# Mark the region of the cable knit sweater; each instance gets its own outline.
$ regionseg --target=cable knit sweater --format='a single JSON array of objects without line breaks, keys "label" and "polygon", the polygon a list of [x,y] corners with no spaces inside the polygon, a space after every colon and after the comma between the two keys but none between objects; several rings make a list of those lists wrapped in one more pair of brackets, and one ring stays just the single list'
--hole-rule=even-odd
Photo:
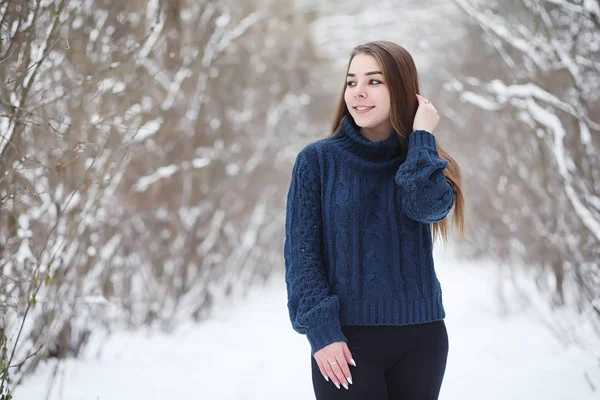
[{"label": "cable knit sweater", "polygon": [[284,253],[289,316],[294,330],[307,336],[313,354],[330,343],[347,340],[341,330],[342,325],[403,325],[429,322],[445,318],[440,285],[434,270],[430,224],[444,219],[454,204],[453,190],[443,174],[448,162],[439,158],[434,136],[427,131],[417,130],[410,133],[407,152],[396,134],[385,140],[374,142],[362,136],[353,121],[345,117],[340,134],[309,144],[298,155],[293,168],[287,200]]}]

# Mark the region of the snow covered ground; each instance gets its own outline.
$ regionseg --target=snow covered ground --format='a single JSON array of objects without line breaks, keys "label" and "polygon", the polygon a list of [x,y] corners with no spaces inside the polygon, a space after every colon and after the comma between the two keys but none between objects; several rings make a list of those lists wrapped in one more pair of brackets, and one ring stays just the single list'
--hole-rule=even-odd
[{"label": "snow covered ground", "polygon": [[[184,324],[170,335],[154,332],[121,332],[106,339],[97,335],[81,358],[61,364],[48,399],[83,400],[177,399],[182,398],[231,400],[236,399],[314,399],[311,383],[309,349],[306,339],[292,330],[287,316],[285,287],[282,275],[277,275],[267,287],[257,290],[237,307],[220,310],[215,318],[198,325]],[[438,246],[436,250],[436,266],[443,289],[450,343],[449,359],[440,399],[482,400],[531,399],[557,400],[562,399],[590,400],[600,398],[600,348],[564,348],[528,310],[502,318],[496,298],[497,273],[490,264],[457,260],[450,251]],[[44,364],[14,392],[17,400],[45,400],[55,363]]]}]

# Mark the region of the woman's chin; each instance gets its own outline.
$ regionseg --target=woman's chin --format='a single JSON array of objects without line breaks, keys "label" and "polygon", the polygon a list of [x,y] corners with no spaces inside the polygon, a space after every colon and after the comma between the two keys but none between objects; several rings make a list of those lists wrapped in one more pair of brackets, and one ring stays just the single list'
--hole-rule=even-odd
[{"label": "woman's chin", "polygon": [[361,116],[358,116],[358,118],[354,116],[354,120],[357,126],[361,128],[373,128],[373,127],[378,125],[377,123],[373,122],[373,120],[369,118],[361,118]]}]

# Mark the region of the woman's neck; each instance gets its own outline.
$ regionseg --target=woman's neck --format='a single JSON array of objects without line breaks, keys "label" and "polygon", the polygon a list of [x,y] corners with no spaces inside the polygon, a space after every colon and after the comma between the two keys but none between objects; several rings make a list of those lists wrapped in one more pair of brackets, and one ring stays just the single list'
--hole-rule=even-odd
[{"label": "woman's neck", "polygon": [[406,153],[398,135],[394,133],[388,135],[387,139],[373,141],[363,136],[360,132],[360,128],[352,121],[350,117],[345,117],[342,121],[341,131],[332,137],[333,147],[344,160],[351,163],[360,170],[373,170],[391,168],[398,168],[398,165],[406,158]]},{"label": "woman's neck", "polygon": [[373,142],[376,142],[389,139],[393,132],[393,128],[389,122],[387,123],[383,123],[375,127],[369,128],[364,127],[360,128],[360,134],[367,139]]}]

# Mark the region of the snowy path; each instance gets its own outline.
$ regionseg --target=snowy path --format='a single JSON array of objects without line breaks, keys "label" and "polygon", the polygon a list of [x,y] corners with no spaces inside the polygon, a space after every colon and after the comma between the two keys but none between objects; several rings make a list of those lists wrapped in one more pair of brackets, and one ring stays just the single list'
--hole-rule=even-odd
[{"label": "snowy path", "polygon": [[[237,399],[314,399],[311,383],[309,349],[306,339],[292,330],[287,316],[285,286],[280,275],[264,290],[255,292],[248,300],[231,312],[220,312],[220,317],[199,325],[186,324],[171,336],[157,333],[120,333],[101,345],[102,351],[99,355],[100,341],[93,342],[81,360],[67,360],[59,374],[49,399],[82,400],[114,400],[182,398],[230,400]],[[544,327],[524,314],[505,318],[498,317],[493,288],[494,272],[470,263],[458,262],[442,250],[436,252],[436,268],[443,288],[450,344],[448,364],[440,399],[502,400],[507,399],[583,400],[600,398],[600,367],[596,358],[577,349],[563,350]],[[38,400],[46,398],[48,382],[54,363],[43,366],[14,392],[17,400]],[[588,375],[596,390],[592,390],[583,373]]]}]

